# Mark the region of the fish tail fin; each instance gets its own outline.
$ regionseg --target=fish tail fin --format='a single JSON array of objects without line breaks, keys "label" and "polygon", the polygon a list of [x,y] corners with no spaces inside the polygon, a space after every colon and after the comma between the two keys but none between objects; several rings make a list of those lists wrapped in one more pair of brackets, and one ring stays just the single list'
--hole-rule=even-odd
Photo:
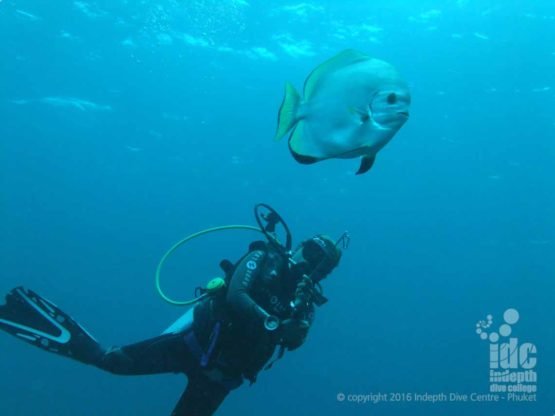
[{"label": "fish tail fin", "polygon": [[278,124],[276,134],[273,140],[279,140],[289,132],[294,126],[298,120],[297,114],[301,98],[299,94],[291,83],[287,82],[285,86],[285,95],[278,114]]}]

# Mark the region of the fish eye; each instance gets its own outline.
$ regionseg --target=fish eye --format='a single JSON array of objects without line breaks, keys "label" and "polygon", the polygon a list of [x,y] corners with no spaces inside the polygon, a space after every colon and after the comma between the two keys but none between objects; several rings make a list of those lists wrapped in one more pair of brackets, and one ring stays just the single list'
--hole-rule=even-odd
[{"label": "fish eye", "polygon": [[394,93],[390,93],[387,97],[387,102],[390,104],[395,104],[397,101],[397,95]]}]

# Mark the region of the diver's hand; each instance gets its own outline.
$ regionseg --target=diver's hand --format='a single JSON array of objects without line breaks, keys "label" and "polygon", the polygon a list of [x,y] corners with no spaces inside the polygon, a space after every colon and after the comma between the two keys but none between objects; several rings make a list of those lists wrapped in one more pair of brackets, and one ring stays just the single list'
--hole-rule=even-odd
[{"label": "diver's hand", "polygon": [[307,314],[311,308],[314,291],[314,284],[308,276],[304,275],[302,279],[298,283],[295,292],[295,296],[290,305],[291,307],[291,315],[293,318],[300,319],[305,318]]},{"label": "diver's hand", "polygon": [[303,344],[308,332],[310,325],[308,321],[299,319],[287,319],[282,322],[278,329],[280,338],[280,342],[289,350],[293,350],[298,348]]}]

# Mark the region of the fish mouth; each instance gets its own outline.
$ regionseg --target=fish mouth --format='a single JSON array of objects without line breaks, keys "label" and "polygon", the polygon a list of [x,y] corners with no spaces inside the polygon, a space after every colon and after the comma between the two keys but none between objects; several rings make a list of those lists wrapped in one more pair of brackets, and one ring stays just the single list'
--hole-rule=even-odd
[{"label": "fish mouth", "polygon": [[407,119],[408,119],[410,114],[408,113],[410,112],[404,111],[400,111],[396,113],[398,114],[398,115]]}]

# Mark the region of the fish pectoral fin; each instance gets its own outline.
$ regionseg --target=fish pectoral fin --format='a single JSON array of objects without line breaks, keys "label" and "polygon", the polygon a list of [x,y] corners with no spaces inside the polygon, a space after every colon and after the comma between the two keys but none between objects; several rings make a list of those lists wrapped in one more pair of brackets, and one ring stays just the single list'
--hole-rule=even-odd
[{"label": "fish pectoral fin", "polygon": [[363,124],[369,121],[371,117],[370,111],[366,111],[362,109],[353,106],[348,108],[349,113],[358,118],[361,124]]},{"label": "fish pectoral fin", "polygon": [[282,104],[281,104],[278,115],[278,125],[274,140],[279,140],[289,132],[295,125],[298,121],[297,114],[301,98],[299,94],[291,83],[287,82],[285,86],[285,92]]},{"label": "fish pectoral fin", "polygon": [[364,174],[370,170],[375,162],[376,156],[365,156],[361,159],[361,163],[359,169],[356,173],[356,175]]}]

